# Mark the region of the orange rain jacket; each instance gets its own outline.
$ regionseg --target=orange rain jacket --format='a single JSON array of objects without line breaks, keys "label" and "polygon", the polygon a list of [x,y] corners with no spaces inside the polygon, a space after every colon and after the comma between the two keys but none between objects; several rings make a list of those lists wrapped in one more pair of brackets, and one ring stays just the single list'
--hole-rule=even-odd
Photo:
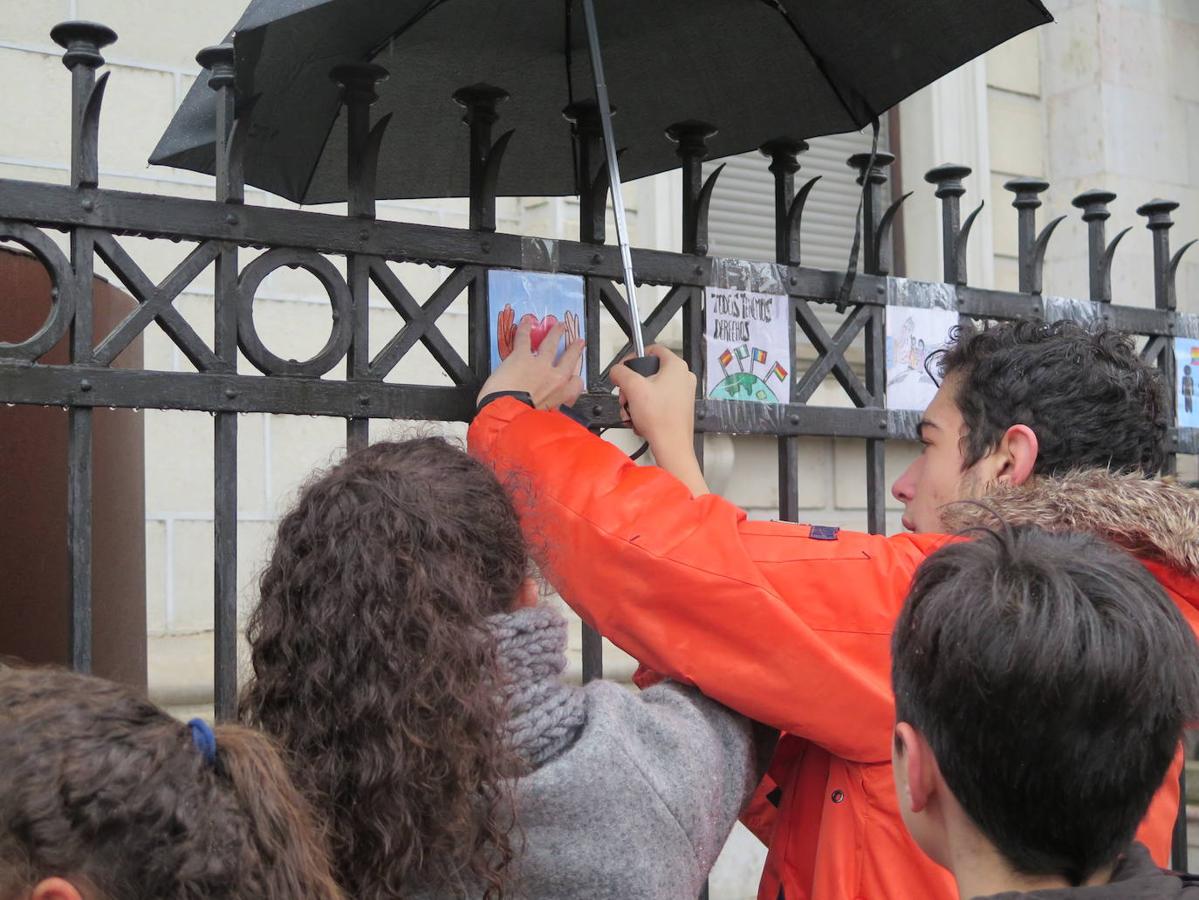
[{"label": "orange rain jacket", "polygon": [[[950,537],[904,533],[889,538],[785,523],[748,520],[745,512],[715,494],[694,498],[683,484],[660,468],[635,465],[618,449],[558,412],[538,412],[507,397],[487,405],[469,429],[469,450],[519,487],[515,497],[548,579],[584,620],[651,669],[698,687],[711,698],[784,732],[759,799],[771,790],[778,810],[756,803],[748,824],[770,845],[759,900],[850,900],[854,898],[956,898],[950,873],[930,861],[909,837],[899,814],[890,765],[894,713],[890,682],[890,633],[916,567]],[[1199,631],[1199,552],[1194,522],[1175,566],[1147,563]],[[1180,751],[1138,834],[1160,864],[1166,864],[1177,803]],[[1099,499],[1095,519],[1110,522],[1114,509]],[[1185,490],[1136,478],[1141,485]]]}]

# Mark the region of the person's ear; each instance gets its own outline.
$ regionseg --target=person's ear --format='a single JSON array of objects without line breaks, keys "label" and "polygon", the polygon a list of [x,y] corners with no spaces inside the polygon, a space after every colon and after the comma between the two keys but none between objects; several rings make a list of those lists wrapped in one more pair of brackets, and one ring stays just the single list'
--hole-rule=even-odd
[{"label": "person's ear", "polygon": [[995,481],[1013,486],[1019,486],[1025,483],[1033,474],[1039,450],[1037,436],[1029,426],[1017,424],[1008,428],[995,452],[998,467],[995,473]]},{"label": "person's ear", "polygon": [[930,748],[927,743],[908,723],[901,722],[896,725],[895,734],[896,751],[895,755],[896,765],[902,767],[904,778],[904,795],[899,798],[901,803],[906,804],[912,813],[922,812],[927,806],[935,790],[936,778],[936,764]]},{"label": "person's ear", "polygon": [[513,605],[513,609],[531,608],[539,604],[540,598],[540,591],[537,582],[532,578],[526,577],[522,583],[519,589]]},{"label": "person's ear", "polygon": [[41,880],[34,888],[30,895],[30,900],[82,900],[82,896],[79,890],[69,882],[62,878],[56,877]]}]

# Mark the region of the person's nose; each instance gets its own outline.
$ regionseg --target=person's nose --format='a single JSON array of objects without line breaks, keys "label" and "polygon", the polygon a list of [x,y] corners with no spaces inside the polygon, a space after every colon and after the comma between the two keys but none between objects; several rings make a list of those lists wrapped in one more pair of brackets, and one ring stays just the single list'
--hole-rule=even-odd
[{"label": "person's nose", "polygon": [[916,479],[916,471],[920,461],[916,460],[910,464],[892,486],[891,493],[894,498],[906,505],[914,499]]}]

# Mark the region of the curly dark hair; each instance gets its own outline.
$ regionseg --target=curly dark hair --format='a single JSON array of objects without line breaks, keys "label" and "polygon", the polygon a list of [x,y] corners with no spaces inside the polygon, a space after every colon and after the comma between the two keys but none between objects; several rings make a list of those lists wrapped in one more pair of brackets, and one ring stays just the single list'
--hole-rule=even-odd
[{"label": "curly dark hair", "polygon": [[241,698],[241,717],[276,737],[291,752],[294,778],[329,823],[334,863],[342,886],[357,900],[390,900],[421,889],[436,889],[440,897],[477,890],[487,897],[502,897],[506,868],[513,857],[512,778],[519,773],[507,745],[498,651],[485,619],[511,608],[528,573],[528,550],[513,503],[491,471],[442,438],[422,438],[395,443],[378,443],[353,454],[309,484],[279,526],[276,544],[261,581],[261,599],[248,624],[254,673]]},{"label": "curly dark hair", "polygon": [[292,784],[273,744],[263,735],[238,726],[217,726],[217,762],[210,766],[197,749],[187,727],[129,688],[60,669],[0,668],[0,898],[24,897],[43,879],[63,876],[91,896],[123,900],[297,900],[340,900],[342,895],[331,875],[327,853],[308,806]]},{"label": "curly dark hair", "polygon": [[969,468],[997,446],[1008,428],[1015,424],[1028,425],[1036,435],[1039,447],[1034,473],[1050,475],[1075,468],[1090,467],[1155,475],[1161,470],[1166,457],[1168,403],[1159,371],[1140,359],[1129,336],[1106,328],[1088,329],[1071,322],[1044,323],[1014,320],[983,330],[967,325],[957,330],[956,341],[939,359],[943,376],[956,379],[956,402],[966,424],[964,468]]}]

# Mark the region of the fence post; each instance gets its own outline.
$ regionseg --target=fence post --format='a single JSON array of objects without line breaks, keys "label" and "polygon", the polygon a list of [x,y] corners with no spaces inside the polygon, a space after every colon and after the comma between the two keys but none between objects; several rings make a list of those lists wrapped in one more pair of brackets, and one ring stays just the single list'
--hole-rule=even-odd
[{"label": "fence post", "polygon": [[1043,204],[1038,195],[1049,188],[1049,182],[1038,178],[1016,178],[1006,182],[1003,187],[1015,195],[1011,205],[1017,209],[1018,225],[1018,257],[1019,289],[1022,293],[1042,294],[1042,279],[1044,259],[1049,237],[1066,216],[1061,216],[1048,223],[1039,235],[1036,230],[1036,210]]},{"label": "fence post", "polygon": [[[677,143],[676,153],[681,160],[682,194],[681,210],[682,222],[682,253],[706,255],[708,251],[708,211],[712,190],[723,166],[716,170],[705,183],[701,165],[708,155],[707,141],[718,132],[715,126],[697,119],[671,124],[666,130],[667,137]],[[701,287],[692,290],[683,308],[683,356],[697,377],[696,400],[703,399],[705,378],[704,341],[704,293]],[[704,434],[696,432],[693,440],[696,456],[702,468],[704,461]]]},{"label": "fence post", "polygon": [[[596,101],[588,98],[565,107],[562,114],[572,125],[575,148],[576,186],[580,201],[580,242],[603,244],[606,238],[606,213],[609,179],[602,142],[602,130]],[[611,107],[611,114],[617,111]]]},{"label": "fence post", "polygon": [[[793,223],[790,214],[795,195],[794,177],[801,167],[797,156],[810,148],[806,141],[781,136],[760,145],[759,152],[771,160],[769,170],[774,178],[775,261],[781,266],[797,265],[801,263],[801,237],[798,222]],[[799,518],[799,439],[794,436],[782,436],[777,439],[778,463],[778,512],[779,520],[797,522]],[[790,368],[795,371],[796,347],[796,298],[788,297],[789,348]],[[788,403],[794,402],[795,378],[792,378]]]},{"label": "fence post", "polygon": [[[93,656],[92,599],[93,413],[91,407],[71,407],[68,414],[68,479],[67,486],[70,625],[69,643],[72,667],[78,671],[91,672]],[[100,24],[75,21],[58,24],[51,30],[51,38],[66,50],[62,61],[71,73],[71,185],[78,190],[98,187],[98,131],[100,111],[108,74],[96,81],[95,70],[105,63],[100,49],[116,41],[116,32]],[[93,298],[94,244],[89,228],[75,227],[70,238],[73,285],[69,288],[76,296],[75,311],[71,326],[71,364],[88,365],[93,359]],[[86,196],[81,200],[84,209],[90,212],[94,202]]]},{"label": "fence post", "polygon": [[[376,84],[389,77],[386,68],[368,63],[339,65],[330,71],[330,77],[341,86],[348,130],[347,161],[348,214],[367,223],[376,217],[376,172],[381,139],[391,117],[385,117],[372,129],[370,123],[370,107],[378,98]],[[347,281],[352,303],[351,344],[347,355],[346,376],[351,380],[366,377],[369,367],[369,293],[370,287],[369,258],[356,254],[347,256]],[[347,419],[347,452],[365,448],[369,442],[369,417]]]},{"label": "fence post", "polygon": [[[848,159],[848,165],[858,171],[857,183],[866,187],[863,199],[863,224],[862,237],[865,247],[863,272],[874,275],[884,275],[890,267],[889,248],[884,246],[886,236],[881,201],[881,190],[887,179],[885,169],[895,161],[894,155],[884,152],[875,153],[874,166],[870,166],[871,154],[865,153],[855,154]],[[884,534],[886,530],[886,502],[887,492],[885,463],[886,457],[885,438],[866,439],[867,480],[867,517],[868,531],[873,534]],[[885,408],[886,361],[885,356],[885,307],[879,306],[872,309],[870,318],[865,327],[865,361],[867,385],[875,405]],[[899,200],[888,212],[898,208]]]},{"label": "fence post", "polygon": [[[602,130],[596,100],[586,99],[569,105],[563,109],[563,116],[571,123],[574,143],[576,188],[580,199],[579,226],[580,241],[600,245],[606,241],[606,212],[609,178],[602,141]],[[599,293],[591,279],[585,278],[585,296],[584,311],[588,341],[585,349],[589,378],[597,378],[601,368],[600,342],[598,338],[601,327],[601,304]],[[584,621],[581,625],[581,663],[583,684],[603,677],[603,639],[601,634]]]},{"label": "fence post", "polygon": [[[214,420],[214,714],[219,722],[236,718],[237,666],[237,471],[238,413],[216,412]],[[244,200],[240,148],[243,143],[246,123],[237,121],[235,82],[235,52],[232,44],[224,44],[202,49],[195,59],[208,73],[208,86],[217,93],[215,148],[217,200],[231,206],[225,219],[232,224],[238,220],[235,210]],[[223,242],[215,263],[214,308],[214,353],[228,372],[236,371],[238,344],[238,251],[235,242]]]},{"label": "fence post", "polygon": [[978,211],[972,214],[965,229],[961,224],[960,207],[960,197],[966,192],[961,180],[972,173],[972,168],[963,165],[945,164],[929,170],[924,176],[926,181],[936,185],[935,196],[942,201],[943,276],[945,283],[964,286],[967,282],[967,271],[965,255],[965,241],[969,231],[969,225]]},{"label": "fence post", "polygon": [[[497,111],[498,104],[508,99],[509,94],[500,88],[483,83],[459,89],[452,98],[467,111],[462,120],[469,128],[469,167],[470,190],[469,227],[474,231],[495,232],[496,192],[499,165],[512,132],[508,132],[492,144],[492,127],[499,117]],[[481,384],[490,371],[487,274],[485,270],[468,286],[468,363]],[[483,241],[484,250],[489,249],[489,242]]]},{"label": "fence post", "polygon": [[1072,205],[1082,210],[1082,218],[1088,225],[1089,289],[1091,301],[1110,304],[1112,297],[1110,272],[1112,257],[1119,242],[1130,229],[1126,228],[1115,237],[1110,244],[1106,244],[1105,223],[1111,214],[1107,207],[1118,196],[1113,192],[1101,190],[1088,190],[1073,198]]},{"label": "fence post", "polygon": [[[885,236],[881,233],[883,210],[881,202],[881,187],[887,180],[885,169],[895,161],[895,155],[885,151],[878,151],[875,155],[874,165],[869,172],[869,186],[863,198],[863,218],[862,239],[864,247],[863,271],[868,274],[886,274],[890,267],[887,253],[880,239]],[[848,158],[847,165],[857,171],[856,183],[861,187],[867,178],[866,169],[870,162],[871,153],[857,153]]]}]

